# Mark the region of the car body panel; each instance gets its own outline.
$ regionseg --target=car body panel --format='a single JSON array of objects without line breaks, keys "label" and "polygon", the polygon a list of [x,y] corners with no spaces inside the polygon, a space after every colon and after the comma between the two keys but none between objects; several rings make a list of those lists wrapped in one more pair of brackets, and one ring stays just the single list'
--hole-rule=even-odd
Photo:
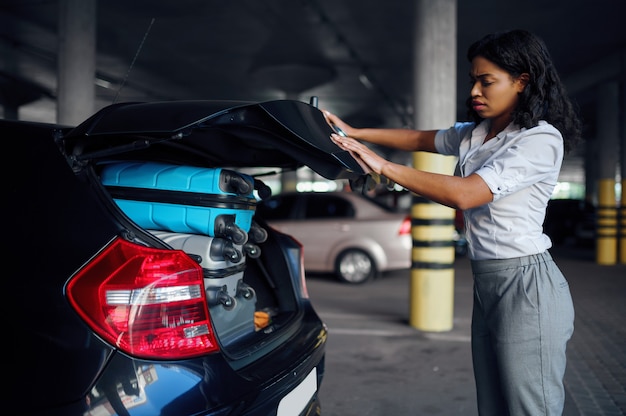
[{"label": "car body panel", "polygon": [[[27,325],[10,319],[11,332],[20,342],[9,343],[14,349],[12,357],[29,371],[17,371],[11,378],[11,396],[19,399],[25,405],[24,410],[34,411],[32,397],[39,406],[70,404],[86,394],[85,388],[95,381],[114,349],[92,335],[88,328],[71,309],[64,296],[63,289],[69,277],[117,235],[118,228],[92,194],[88,186],[75,177],[52,140],[41,140],[41,135],[51,136],[51,130],[37,125],[20,126],[19,130],[2,125],[3,136],[11,139],[9,148],[13,154],[28,154],[37,170],[30,168],[15,177],[9,190],[10,203],[5,204],[4,213],[12,220],[7,222],[5,230],[11,237],[11,245],[19,249],[10,252],[15,264],[22,264],[22,271],[12,283],[15,293],[23,293],[24,297],[9,297],[10,313],[17,317],[30,317]],[[60,374],[70,375],[62,384],[52,381]],[[29,270],[29,265],[46,265],[40,269]],[[36,369],[45,370],[43,375]]]}]

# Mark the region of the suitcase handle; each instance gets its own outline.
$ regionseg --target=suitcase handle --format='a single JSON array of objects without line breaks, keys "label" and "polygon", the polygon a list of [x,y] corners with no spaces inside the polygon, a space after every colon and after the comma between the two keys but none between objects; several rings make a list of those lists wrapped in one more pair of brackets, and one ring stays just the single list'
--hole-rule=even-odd
[{"label": "suitcase handle", "polygon": [[248,240],[248,236],[247,232],[239,227],[235,224],[233,215],[219,215],[215,220],[214,226],[215,236],[218,237],[225,237],[231,239],[234,243],[239,245],[243,244]]},{"label": "suitcase handle", "polygon": [[250,194],[253,190],[253,185],[251,180],[247,180],[239,173],[234,171],[228,170],[222,170],[221,174],[221,178],[225,186],[221,189],[226,192],[234,193],[238,195],[246,195]]}]

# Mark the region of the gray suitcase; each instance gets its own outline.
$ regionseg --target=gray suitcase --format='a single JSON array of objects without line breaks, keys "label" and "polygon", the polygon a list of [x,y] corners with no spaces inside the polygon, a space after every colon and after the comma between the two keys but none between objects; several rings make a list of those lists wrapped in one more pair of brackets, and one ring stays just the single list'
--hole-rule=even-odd
[{"label": "gray suitcase", "polygon": [[244,282],[244,274],[246,263],[246,250],[243,245],[233,244],[231,240],[224,238],[193,234],[167,232],[158,230],[148,231],[175,249],[184,251],[191,256],[197,259],[203,269],[205,290],[210,313],[216,335],[223,345],[227,345],[232,342],[247,336],[255,332],[254,315],[256,308],[256,295],[254,289]]}]

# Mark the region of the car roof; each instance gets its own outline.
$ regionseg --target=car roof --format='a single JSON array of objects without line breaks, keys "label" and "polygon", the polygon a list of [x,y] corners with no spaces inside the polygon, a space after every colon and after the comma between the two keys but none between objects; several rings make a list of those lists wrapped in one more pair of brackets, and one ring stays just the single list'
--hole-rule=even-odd
[{"label": "car roof", "polygon": [[379,201],[372,197],[357,192],[347,191],[313,192],[315,191],[305,192],[297,192],[295,191],[283,192],[273,197],[306,198],[319,198],[321,200],[326,196],[330,196],[342,198],[347,200],[353,205],[358,213],[358,216],[368,218],[378,216],[405,216],[407,213],[389,206]]}]

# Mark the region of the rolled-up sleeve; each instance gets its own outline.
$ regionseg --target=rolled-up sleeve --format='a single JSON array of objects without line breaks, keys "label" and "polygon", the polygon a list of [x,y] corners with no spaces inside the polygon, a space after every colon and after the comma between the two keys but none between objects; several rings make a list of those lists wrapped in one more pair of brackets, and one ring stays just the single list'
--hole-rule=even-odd
[{"label": "rolled-up sleeve", "polygon": [[484,165],[475,172],[483,179],[490,189],[494,196],[494,201],[504,196],[508,195],[533,184],[544,181],[554,175],[555,169],[559,170],[562,162],[563,152],[563,142],[560,133],[552,126],[547,125],[529,130],[512,138],[512,143],[494,154]]}]

